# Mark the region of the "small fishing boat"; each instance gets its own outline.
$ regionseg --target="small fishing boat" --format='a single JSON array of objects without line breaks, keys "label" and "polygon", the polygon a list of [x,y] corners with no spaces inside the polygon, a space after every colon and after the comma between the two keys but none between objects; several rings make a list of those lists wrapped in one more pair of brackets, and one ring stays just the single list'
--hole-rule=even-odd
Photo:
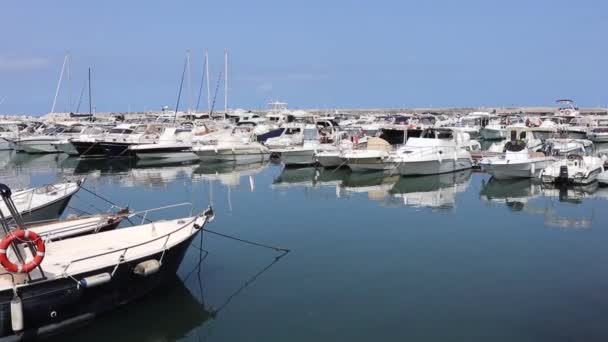
[{"label": "small fishing boat", "polygon": [[[46,243],[39,235],[23,227],[13,230],[2,220],[5,236],[0,242],[0,263],[3,269],[0,279],[0,341],[14,341],[41,338],[87,322],[106,312],[145,296],[173,279],[192,240],[214,216],[210,208],[198,215],[192,215],[178,219],[145,223],[143,219],[141,225]],[[146,217],[151,210],[136,214]]]},{"label": "small fishing boat", "polygon": [[[62,215],[73,195],[80,190],[82,180],[70,181],[46,185],[39,187],[15,191],[12,195],[12,197],[18,211],[22,216],[25,222],[43,221],[56,219]],[[6,211],[6,204],[0,199],[0,210]],[[7,218],[11,218],[10,214]]]},{"label": "small fishing boat", "polygon": [[538,176],[541,170],[552,164],[557,159],[547,156],[541,152],[531,152],[527,149],[524,141],[520,141],[520,144],[511,143],[507,144],[506,151],[504,155],[495,156],[483,158],[479,163],[483,169],[497,179],[522,178],[530,178]]},{"label": "small fishing boat", "polygon": [[543,183],[552,183],[567,184],[586,185],[594,182],[603,170],[604,161],[601,158],[589,156],[583,156],[576,154],[571,154],[564,159],[556,161],[541,171],[540,176]]}]

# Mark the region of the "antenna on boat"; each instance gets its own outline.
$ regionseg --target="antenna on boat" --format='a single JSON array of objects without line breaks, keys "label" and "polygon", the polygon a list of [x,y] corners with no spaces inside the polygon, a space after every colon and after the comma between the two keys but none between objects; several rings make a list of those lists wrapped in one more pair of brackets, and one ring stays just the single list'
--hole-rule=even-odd
[{"label": "antenna on boat", "polygon": [[227,116],[228,114],[228,51],[229,50],[225,49],[224,60],[224,102],[225,112]]},{"label": "antenna on boat", "polygon": [[55,94],[51,110],[51,113],[54,113],[55,108],[59,91],[63,77],[64,72],[66,67],[66,64],[68,60],[68,56],[66,53],[66,55],[64,58],[60,74],[59,79],[57,85]]}]

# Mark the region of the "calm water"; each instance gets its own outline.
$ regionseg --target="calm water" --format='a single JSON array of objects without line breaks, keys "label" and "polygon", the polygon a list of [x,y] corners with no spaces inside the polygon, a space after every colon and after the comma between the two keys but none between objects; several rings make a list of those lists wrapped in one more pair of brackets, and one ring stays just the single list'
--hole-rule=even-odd
[{"label": "calm water", "polygon": [[[546,189],[528,180],[501,182],[490,180],[488,175],[469,171],[439,176],[404,178],[374,174],[352,174],[345,170],[285,169],[280,165],[260,165],[205,167],[198,165],[185,166],[147,167],[126,162],[80,161],[58,155],[35,156],[2,154],[0,179],[24,186],[44,184],[66,177],[86,177],[85,186],[118,203],[138,210],[181,202],[194,202],[198,211],[212,202],[216,211],[216,219],[208,229],[292,250],[277,260],[281,253],[204,233],[202,245],[210,254],[200,263],[200,238],[194,241],[176,279],[153,296],[104,316],[82,329],[57,338],[62,341],[405,341],[607,341],[608,333],[608,189],[595,187],[565,190]],[[71,203],[71,207],[87,211],[108,206],[82,190]],[[167,213],[167,218],[187,213],[182,209]]]}]

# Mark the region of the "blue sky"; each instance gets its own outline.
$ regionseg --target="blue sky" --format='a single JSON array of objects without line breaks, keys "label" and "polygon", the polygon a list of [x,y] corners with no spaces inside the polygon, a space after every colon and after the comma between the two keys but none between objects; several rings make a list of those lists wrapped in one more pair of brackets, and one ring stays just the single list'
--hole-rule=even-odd
[{"label": "blue sky", "polygon": [[[607,105],[608,48],[605,37],[608,32],[608,1],[519,1],[466,0],[458,1],[355,1],[351,0],[267,1],[59,1],[20,2],[5,2],[2,8],[0,58],[0,108],[0,113],[47,113],[50,109],[64,54],[69,49],[73,59],[72,97],[77,98],[86,79],[87,68],[92,66],[94,102],[98,111],[150,110],[175,105],[186,48],[192,50],[193,90],[197,92],[201,71],[203,49],[209,48],[213,84],[222,68],[224,47],[230,50],[229,107],[263,108],[269,100],[278,99],[289,102],[293,108],[467,106],[552,105],[556,98],[572,96],[580,106]],[[68,88],[67,81],[59,97],[58,110],[67,110]],[[217,102],[224,106],[221,92]]]}]

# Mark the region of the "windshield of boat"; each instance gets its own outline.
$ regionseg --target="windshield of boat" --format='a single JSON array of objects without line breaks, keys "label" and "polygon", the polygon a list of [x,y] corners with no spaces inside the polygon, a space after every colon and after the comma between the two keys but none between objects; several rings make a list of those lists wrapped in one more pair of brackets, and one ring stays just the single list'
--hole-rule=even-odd
[{"label": "windshield of boat", "polygon": [[133,130],[132,129],[124,128],[112,128],[109,133],[112,134],[132,134],[133,132]]}]

